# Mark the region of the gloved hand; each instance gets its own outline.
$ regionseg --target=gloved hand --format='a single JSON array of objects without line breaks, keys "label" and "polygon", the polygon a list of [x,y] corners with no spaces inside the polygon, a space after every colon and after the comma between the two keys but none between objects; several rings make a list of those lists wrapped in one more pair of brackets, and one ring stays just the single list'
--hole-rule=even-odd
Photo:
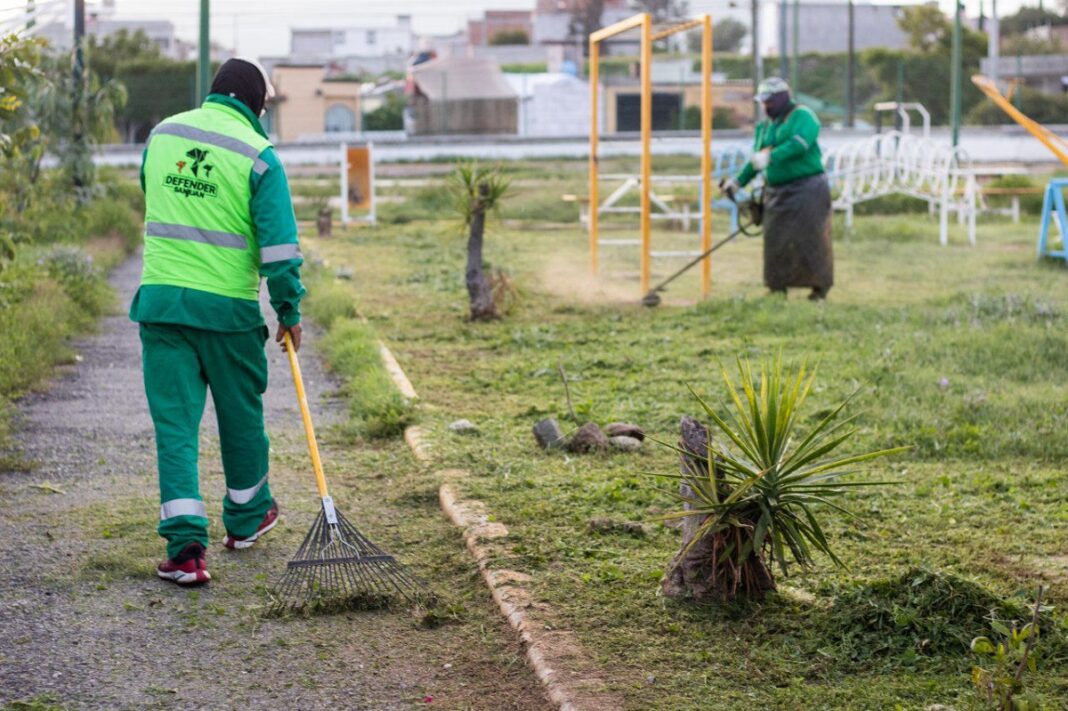
[{"label": "gloved hand", "polygon": [[724,194],[729,200],[734,201],[736,193],[742,188],[733,177],[731,178],[724,178],[720,180],[718,186],[722,194]]},{"label": "gloved hand", "polygon": [[754,169],[758,171],[764,170],[770,163],[771,148],[765,148],[752,156],[750,162]]}]

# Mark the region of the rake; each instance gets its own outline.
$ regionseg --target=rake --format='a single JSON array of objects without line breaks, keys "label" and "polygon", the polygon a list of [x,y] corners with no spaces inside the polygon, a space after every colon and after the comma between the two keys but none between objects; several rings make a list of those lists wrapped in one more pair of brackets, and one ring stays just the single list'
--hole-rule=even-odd
[{"label": "rake", "polygon": [[269,611],[276,614],[288,611],[329,611],[385,605],[398,596],[413,603],[428,597],[426,586],[391,555],[383,551],[355,528],[336,508],[329,494],[308,405],[299,363],[289,333],[285,332],[284,342],[291,368],[321,502],[321,508],[313,525],[292,560],[288,562],[285,574],[272,591],[274,599]]}]

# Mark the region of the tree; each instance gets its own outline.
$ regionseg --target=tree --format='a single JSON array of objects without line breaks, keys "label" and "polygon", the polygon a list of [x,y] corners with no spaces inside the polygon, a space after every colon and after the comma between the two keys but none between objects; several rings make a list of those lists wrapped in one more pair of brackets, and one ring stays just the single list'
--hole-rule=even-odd
[{"label": "tree", "polygon": [[904,8],[902,14],[897,21],[900,28],[908,37],[910,46],[915,50],[923,52],[928,51],[941,44],[950,36],[950,25],[949,21],[937,5],[919,5]]},{"label": "tree", "polygon": [[86,48],[90,67],[104,80],[115,77],[119,66],[127,63],[165,59],[162,55],[158,46],[150,40],[142,29],[131,33],[125,28],[102,38],[95,35],[88,35]]},{"label": "tree", "polygon": [[651,14],[654,23],[667,22],[681,19],[686,17],[688,13],[688,4],[686,0],[633,0],[632,4],[635,10]]},{"label": "tree", "polygon": [[[742,41],[749,33],[748,26],[733,18],[725,18],[713,24],[713,47],[715,52],[730,53],[738,52]],[[695,30],[688,32],[687,39],[688,47],[691,52],[701,52],[701,33]]]},{"label": "tree", "polygon": [[588,36],[602,27],[602,18],[604,6],[604,0],[578,0],[573,7],[569,27],[570,34],[578,40],[582,40],[581,44],[584,52],[588,55]]},{"label": "tree", "polygon": [[400,94],[392,93],[386,96],[382,105],[364,115],[363,122],[363,130],[370,131],[403,130],[403,113],[405,106],[405,100]]}]

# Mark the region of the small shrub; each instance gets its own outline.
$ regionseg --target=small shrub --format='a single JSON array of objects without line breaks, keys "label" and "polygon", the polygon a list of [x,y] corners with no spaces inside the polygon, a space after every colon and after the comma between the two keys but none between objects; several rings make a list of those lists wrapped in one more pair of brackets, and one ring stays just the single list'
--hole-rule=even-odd
[{"label": "small shrub", "polygon": [[142,243],[142,221],[126,202],[110,199],[96,200],[83,209],[83,217],[86,237],[117,237],[121,239],[124,249],[127,253],[131,253]]}]

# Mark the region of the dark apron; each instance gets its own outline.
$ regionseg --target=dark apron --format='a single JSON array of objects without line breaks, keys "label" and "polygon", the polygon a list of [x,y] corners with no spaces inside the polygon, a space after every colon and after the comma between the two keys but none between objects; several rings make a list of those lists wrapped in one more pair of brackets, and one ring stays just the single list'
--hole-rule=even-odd
[{"label": "dark apron", "polygon": [[769,289],[778,290],[790,287],[815,287],[825,291],[833,285],[833,254],[831,236],[831,197],[826,175],[819,174],[774,187],[766,187],[764,191],[765,206],[764,227],[764,282]]}]

